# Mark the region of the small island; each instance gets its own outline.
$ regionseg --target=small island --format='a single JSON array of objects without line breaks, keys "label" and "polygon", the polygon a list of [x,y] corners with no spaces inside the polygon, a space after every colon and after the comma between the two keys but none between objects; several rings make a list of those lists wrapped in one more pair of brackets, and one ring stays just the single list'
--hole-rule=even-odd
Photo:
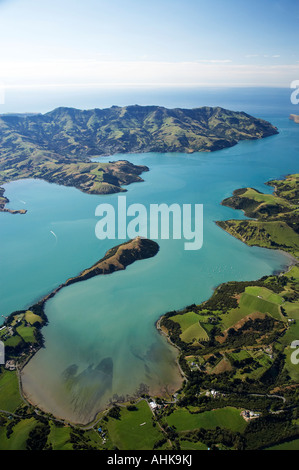
[{"label": "small island", "polygon": [[299,124],[299,115],[291,114],[290,116],[290,120],[292,120],[296,123]]},{"label": "small island", "polygon": [[[211,152],[236,145],[241,140],[258,139],[278,134],[277,128],[266,121],[255,118],[243,112],[236,112],[217,107],[206,107],[191,109],[169,109],[158,106],[141,106],[136,105],[123,107],[114,106],[107,109],[82,110],[61,107],[45,114],[0,115],[0,185],[19,179],[36,178],[61,185],[74,187],[89,194],[106,194],[125,191],[123,186],[135,182],[143,181],[140,174],[149,170],[146,166],[134,165],[128,161],[104,162],[94,162],[91,158],[119,154],[153,152],[159,153],[170,152],[192,153],[197,152]],[[5,198],[0,198],[0,211],[4,211]],[[25,213],[21,211],[9,211],[13,213]]]}]

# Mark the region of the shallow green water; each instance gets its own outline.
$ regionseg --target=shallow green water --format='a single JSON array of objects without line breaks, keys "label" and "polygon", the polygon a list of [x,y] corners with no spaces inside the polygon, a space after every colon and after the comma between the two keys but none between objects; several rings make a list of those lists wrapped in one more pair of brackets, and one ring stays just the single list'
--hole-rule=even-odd
[{"label": "shallow green water", "polygon": [[[272,119],[271,122],[279,127],[280,134],[260,141],[242,143],[233,148],[209,154],[177,155],[146,154],[142,155],[124,155],[126,160],[150,166],[150,172],[143,174],[145,182],[128,186],[127,203],[202,203],[204,207],[204,245],[200,251],[184,251],[183,240],[159,240],[160,251],[156,257],[133,264],[124,271],[107,276],[101,276],[65,288],[46,304],[49,325],[43,330],[46,348],[39,351],[24,369],[23,384],[25,392],[33,401],[52,413],[75,421],[86,422],[115,394],[120,395],[133,394],[142,383],[148,385],[152,391],[158,391],[166,387],[174,388],[179,384],[174,351],[156,331],[155,322],[163,312],[207,299],[218,284],[230,280],[251,280],[283,268],[289,261],[282,253],[244,245],[216,226],[214,220],[243,217],[242,212],[220,206],[220,202],[238,187],[252,186],[262,191],[271,192],[264,182],[298,170],[298,127],[286,118]],[[26,216],[0,214],[1,278],[1,314],[27,306],[65,280],[91,265],[118,241],[100,241],[95,237],[94,230],[97,220],[94,214],[98,202],[106,202],[116,205],[118,195],[104,196],[90,196],[73,189],[30,180],[6,184],[11,208],[28,208]],[[121,158],[117,156],[108,160]]]}]

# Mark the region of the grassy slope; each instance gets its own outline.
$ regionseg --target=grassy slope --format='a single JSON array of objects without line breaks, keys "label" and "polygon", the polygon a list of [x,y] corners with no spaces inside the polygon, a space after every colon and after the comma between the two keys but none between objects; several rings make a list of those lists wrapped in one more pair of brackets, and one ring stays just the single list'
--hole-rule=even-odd
[{"label": "grassy slope", "polygon": [[208,340],[208,335],[204,328],[201,325],[199,321],[200,319],[196,313],[192,312],[189,312],[184,315],[179,315],[172,317],[172,321],[174,321],[180,325],[182,332],[181,339],[186,342],[191,342],[201,340]]},{"label": "grassy slope", "polygon": [[[179,152],[210,151],[234,145],[240,140],[262,138],[278,132],[270,123],[242,113],[233,112],[219,108],[202,108],[191,110],[171,110],[155,106],[144,107],[136,106],[129,106],[124,108],[114,107],[109,109],[82,111],[70,108],[59,108],[44,115],[18,116],[0,116],[0,184],[22,178],[40,178],[50,182],[75,187],[87,193],[96,194],[112,193],[122,191],[121,186],[142,180],[139,175],[149,168],[133,165],[128,162],[96,163],[90,161],[90,156],[109,155],[120,153],[161,152]],[[2,211],[6,202],[0,187],[0,209]]]},{"label": "grassy slope", "polygon": [[[234,381],[238,380],[244,383],[249,379],[256,385],[273,366],[276,355],[275,350],[285,353],[283,369],[278,378],[286,371],[290,377],[285,377],[282,384],[289,385],[293,383],[298,383],[299,377],[298,366],[291,363],[290,358],[291,351],[290,346],[291,341],[299,337],[298,322],[294,324],[289,324],[288,319],[294,317],[290,315],[282,316],[279,308],[286,305],[284,295],[296,295],[299,278],[299,271],[297,267],[293,267],[285,278],[285,283],[280,288],[280,292],[271,289],[277,277],[271,276],[263,281],[264,285],[257,285],[253,282],[242,289],[236,283],[236,288],[238,307],[227,309],[223,308],[222,314],[217,306],[213,312],[210,305],[216,305],[209,301],[200,306],[199,314],[209,309],[209,316],[214,315],[218,320],[216,326],[226,333],[229,328],[238,329],[250,318],[260,318],[271,317],[276,321],[273,328],[264,337],[265,331],[259,333],[249,345],[234,345],[228,337],[224,343],[218,343],[217,338],[212,347],[202,341],[200,349],[190,345],[182,354],[191,373],[197,374],[199,370],[191,366],[191,361],[199,364],[200,373],[216,378],[211,380],[209,385],[204,384],[204,380],[200,378],[197,390],[192,387],[192,396],[197,392],[213,388],[219,390],[225,383],[225,402],[229,405],[229,395],[226,390],[230,389],[230,393],[236,393],[237,387]],[[182,441],[185,432],[194,430],[199,428],[214,429],[218,426],[224,428],[243,433],[247,425],[240,415],[240,410],[229,408],[223,404],[221,408],[205,412],[203,403],[199,408],[189,406],[189,409],[199,410],[204,412],[196,414],[191,413],[181,405],[176,404],[172,413],[164,418],[170,426],[174,426]],[[180,319],[180,325],[187,327],[190,320],[195,315],[196,306],[189,306],[194,310],[180,315],[170,315],[170,320]],[[209,357],[220,352],[220,357],[210,366]],[[295,311],[299,312],[299,299],[290,301]],[[207,401],[208,406],[217,408],[220,404],[211,402]],[[225,360],[231,367],[220,367]],[[228,377],[221,379],[223,372],[229,373]],[[227,299],[232,294],[233,290],[227,290]],[[241,339],[246,340],[246,327]],[[251,385],[248,390],[250,394],[254,389]],[[220,298],[224,305],[223,293]],[[190,348],[194,349],[191,357]],[[289,449],[288,445],[284,444],[284,448]],[[273,382],[272,389],[276,388]],[[272,336],[271,341],[266,340]],[[214,297],[218,295],[216,290]],[[214,375],[217,369],[217,376]]]},{"label": "grassy slope", "polygon": [[167,421],[170,426],[175,426],[178,431],[185,431],[198,428],[211,429],[215,429],[217,426],[241,433],[246,427],[246,422],[240,415],[241,410],[232,407],[222,408],[223,409],[214,410],[196,414],[190,414],[188,410],[182,409],[177,410],[169,416],[167,417]]},{"label": "grassy slope", "polygon": [[33,325],[33,324],[37,322],[38,323],[42,323],[42,318],[38,315],[34,314],[32,311],[28,310],[25,314],[25,318],[26,322],[27,322]]},{"label": "grassy slope", "polygon": [[98,109],[83,111],[71,108],[58,108],[44,115],[39,115],[23,117],[9,116],[0,116],[0,131],[2,138],[3,153],[10,151],[13,144],[16,150],[17,157],[21,152],[26,155],[35,154],[35,159],[43,159],[44,153],[50,159],[63,155],[65,159],[75,161],[79,155],[87,158],[91,155],[106,155],[116,153],[155,151],[161,152],[170,151],[188,152],[192,151],[213,150],[233,145],[240,140],[260,138],[277,133],[277,129],[267,122],[250,116],[244,113],[230,111],[219,107],[215,108],[206,107],[194,109],[168,109],[157,106],[129,106],[125,107],[114,107],[102,110]]},{"label": "grassy slope", "polygon": [[[19,156],[20,162],[15,164],[15,159],[0,157],[0,185],[13,180],[28,178],[39,178],[49,182],[67,186],[71,186],[90,194],[106,194],[126,191],[122,186],[135,182],[140,182],[144,180],[139,175],[143,172],[149,169],[144,166],[137,166],[125,161],[121,161],[109,163],[88,163],[82,162],[74,164],[66,160],[62,162],[54,161],[36,160],[30,157]],[[0,199],[0,209],[2,211],[7,201],[4,197]]]},{"label": "grassy slope", "polygon": [[[180,334],[180,346],[186,367],[190,369],[192,384],[197,374],[201,374],[197,387],[190,385],[192,400],[195,404],[194,391],[205,390],[205,387],[218,389],[224,386],[226,393],[229,388],[233,394],[236,389],[236,380],[245,385],[248,379],[252,384],[248,390],[279,390],[280,393],[291,384],[298,384],[299,378],[298,366],[291,363],[290,356],[293,351],[290,347],[291,342],[299,338],[299,321],[289,323],[291,319],[299,320],[299,268],[298,264],[282,277],[270,276],[259,281],[250,283],[228,283],[218,288],[210,299],[199,306],[190,306],[178,315],[171,312],[165,316],[166,324],[161,319],[161,324],[165,329],[167,325],[173,342],[177,343],[178,331],[172,330],[171,322],[167,323],[168,319],[180,324],[182,332],[188,330],[190,323],[194,322],[204,313],[215,318],[215,325],[224,335],[218,334],[212,343],[203,342],[198,346],[182,343],[184,334]],[[225,201],[226,205],[244,210],[245,214],[256,217],[256,221],[231,221],[220,223],[232,234],[249,244],[287,249],[292,254],[298,256],[298,188],[299,180],[298,175],[291,175],[284,180],[271,182],[275,189],[275,194],[264,195],[251,188],[236,191],[233,197]],[[177,431],[181,433],[202,426],[216,426],[212,418],[211,411],[194,415],[176,405],[173,412],[166,418],[168,423],[175,426]],[[283,353],[281,368],[276,380],[267,374],[270,370],[275,373],[274,365],[279,353]],[[268,318],[272,319],[273,325],[268,332],[262,322]],[[228,330],[237,332],[240,328],[244,330],[240,336],[228,335]],[[257,227],[260,234],[259,238],[254,237],[253,225]],[[283,444],[283,448],[287,449],[297,445],[295,440],[293,444]],[[229,419],[217,425],[221,427],[228,426]],[[224,371],[229,375],[225,379],[220,379]],[[261,322],[259,331],[259,324],[250,323],[256,319]],[[230,364],[231,368],[221,366],[225,362]],[[208,416],[207,421],[200,421],[202,416]],[[263,234],[264,227],[268,227],[267,235]],[[216,378],[205,380],[205,376],[212,376]],[[192,367],[192,362],[196,362],[198,368]],[[280,384],[278,388],[274,388],[276,383]],[[199,408],[204,411],[204,404]],[[213,361],[209,363],[211,357]]]},{"label": "grassy slope", "polygon": [[255,220],[230,220],[217,222],[219,226],[234,236],[247,244],[275,249],[281,249],[288,252],[298,258],[299,256],[299,174],[286,176],[285,180],[278,180],[270,181],[268,184],[275,187],[275,194],[263,194],[251,188],[240,189],[235,191],[233,196],[222,201],[222,204],[237,209],[242,209],[247,217],[255,218]]},{"label": "grassy slope", "polygon": [[16,330],[18,334],[22,337],[25,342],[34,344],[36,341],[34,334],[35,329],[32,327],[24,325],[26,324],[21,324],[21,326],[17,327]]},{"label": "grassy slope", "polygon": [[153,427],[152,422],[152,413],[146,401],[142,401],[137,405],[138,411],[129,411],[126,409],[122,409],[120,420],[110,418],[107,425],[109,433],[109,437],[120,450],[141,450],[152,449],[155,442],[162,439],[163,435],[158,426]]},{"label": "grassy slope", "polygon": [[18,379],[15,371],[11,371],[5,370],[0,376],[0,409],[5,411],[14,412],[15,410],[22,402],[19,392]]},{"label": "grassy slope", "polygon": [[70,441],[70,427],[59,427],[55,426],[53,422],[50,423],[50,429],[51,427],[50,433],[48,437],[48,443],[52,445],[53,450],[70,450],[74,449]]},{"label": "grassy slope", "polygon": [[30,431],[31,431],[37,426],[37,422],[33,417],[28,419],[24,419],[15,425],[12,435],[8,439],[6,436],[6,430],[3,426],[0,430],[0,450],[26,450],[26,442],[29,436]]}]

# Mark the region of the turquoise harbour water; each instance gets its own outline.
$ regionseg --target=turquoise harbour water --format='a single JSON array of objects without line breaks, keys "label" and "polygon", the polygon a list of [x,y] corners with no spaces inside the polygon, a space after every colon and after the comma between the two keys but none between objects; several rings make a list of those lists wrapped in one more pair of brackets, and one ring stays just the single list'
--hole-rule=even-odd
[{"label": "turquoise harbour water", "polygon": [[[216,227],[215,220],[244,217],[241,211],[237,211],[221,206],[220,202],[237,188],[251,186],[261,191],[271,192],[273,188],[263,185],[268,180],[298,171],[299,126],[288,120],[287,108],[284,114],[271,115],[265,103],[262,116],[260,108],[256,114],[270,121],[279,128],[279,135],[257,141],[243,142],[232,148],[208,154],[166,154],[118,155],[104,159],[115,160],[123,158],[137,164],[147,165],[151,170],[143,174],[144,182],[127,186],[127,204],[177,203],[204,204],[204,241],[202,249],[197,251],[184,251],[184,240],[159,240],[160,251],[154,258],[137,262],[122,271],[106,276],[100,276],[65,288],[45,304],[49,325],[43,329],[45,348],[39,351],[24,369],[22,376],[23,387],[28,398],[46,410],[75,422],[87,423],[115,395],[133,395],[143,383],[155,394],[167,389],[175,390],[181,380],[175,363],[176,352],[156,330],[155,323],[160,316],[167,311],[207,299],[219,283],[231,280],[251,280],[284,269],[290,262],[288,257],[280,252],[247,246]],[[119,240],[99,241],[95,236],[95,208],[100,202],[111,203],[116,207],[118,195],[98,196],[86,195],[75,189],[53,185],[40,181],[25,180],[5,185],[10,209],[27,208],[27,215],[0,214],[0,290],[0,315],[28,306],[64,281],[100,259]]]}]

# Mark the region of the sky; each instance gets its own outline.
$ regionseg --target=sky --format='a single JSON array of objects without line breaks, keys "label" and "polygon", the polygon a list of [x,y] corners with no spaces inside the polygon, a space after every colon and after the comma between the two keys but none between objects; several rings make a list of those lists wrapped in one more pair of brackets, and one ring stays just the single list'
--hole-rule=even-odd
[{"label": "sky", "polygon": [[7,88],[26,88],[74,86],[78,87],[99,86],[103,88],[125,87],[252,86],[289,87],[291,82],[299,79],[299,50],[298,46],[299,0],[88,0],[0,0],[0,82]]}]

